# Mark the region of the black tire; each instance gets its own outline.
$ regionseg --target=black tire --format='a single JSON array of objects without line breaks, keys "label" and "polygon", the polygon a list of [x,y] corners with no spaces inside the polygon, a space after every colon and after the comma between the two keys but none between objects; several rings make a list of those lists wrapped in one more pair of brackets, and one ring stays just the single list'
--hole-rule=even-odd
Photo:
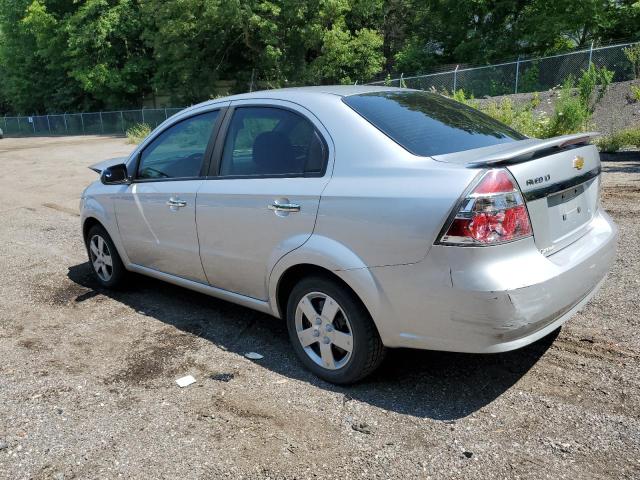
[{"label": "black tire", "polygon": [[[384,358],[385,348],[374,324],[369,314],[364,306],[352,291],[334,280],[320,276],[313,276],[301,280],[293,289],[288,299],[286,321],[291,342],[296,353],[304,365],[317,376],[329,382],[336,384],[350,384],[362,379],[373,372],[380,364]],[[341,327],[346,331],[350,330],[352,337],[352,350],[349,358],[343,357],[345,362],[340,368],[334,369],[325,368],[317,363],[307,352],[299,339],[296,324],[296,310],[302,299],[315,292],[326,295],[335,301],[344,314],[340,313],[336,316],[337,321],[345,325],[343,317],[348,319],[347,327]],[[316,343],[306,348],[318,348],[314,351],[319,359],[320,340]],[[339,352],[338,355],[347,354],[343,349],[335,350],[335,346],[331,344],[332,352]],[[307,324],[307,315],[303,315],[301,320]],[[320,305],[324,304],[323,299],[319,299]],[[323,323],[318,329],[327,326]],[[317,313],[320,308],[313,307]],[[313,324],[310,328],[317,328]]]},{"label": "black tire", "polygon": [[[111,238],[105,229],[100,225],[94,225],[89,231],[85,240],[89,259],[90,267],[94,277],[102,287],[113,289],[121,287],[125,284],[126,270],[115,246]],[[104,248],[103,253],[108,252],[112,265],[110,266],[103,262],[104,270],[100,270],[110,275],[102,274],[97,270],[95,263],[95,253],[92,252],[91,244],[93,240],[101,237],[104,243]]]}]

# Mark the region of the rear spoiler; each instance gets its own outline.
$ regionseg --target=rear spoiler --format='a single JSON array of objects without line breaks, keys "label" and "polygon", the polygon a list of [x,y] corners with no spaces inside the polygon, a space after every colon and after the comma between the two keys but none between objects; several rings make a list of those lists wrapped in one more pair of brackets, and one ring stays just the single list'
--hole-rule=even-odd
[{"label": "rear spoiler", "polygon": [[529,160],[543,151],[555,148],[560,149],[574,145],[581,145],[588,144],[591,138],[600,135],[596,132],[581,133],[559,136],[544,140],[536,139],[526,139],[521,141],[503,144],[460,152],[435,156],[433,158],[438,161],[462,164],[471,167],[475,167],[505,163],[519,163]]}]

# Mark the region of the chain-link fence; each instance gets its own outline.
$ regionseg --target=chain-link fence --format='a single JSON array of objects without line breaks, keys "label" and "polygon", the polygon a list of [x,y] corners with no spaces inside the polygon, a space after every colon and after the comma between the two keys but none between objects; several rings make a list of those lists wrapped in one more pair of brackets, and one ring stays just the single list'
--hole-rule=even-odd
[{"label": "chain-link fence", "polygon": [[627,43],[575,51],[570,53],[532,59],[519,59],[513,62],[470,68],[458,68],[449,71],[370,82],[371,85],[386,85],[428,90],[446,91],[450,92],[461,89],[477,98],[500,95],[548,90],[562,84],[569,75],[579,77],[592,61],[596,67],[605,67],[614,72],[613,82],[630,80],[634,79],[634,67],[622,50],[635,44]]},{"label": "chain-link fence", "polygon": [[[622,50],[636,43],[626,43],[574,51],[569,53],[532,59],[519,59],[512,62],[469,68],[457,68],[448,71],[376,81],[369,85],[384,85],[450,92],[461,89],[477,98],[500,95],[548,90],[562,84],[568,76],[579,77],[592,61],[596,67],[605,67],[614,72],[613,82],[619,82],[634,79],[634,67]],[[86,113],[71,113],[34,116],[0,117],[0,127],[6,136],[33,136],[99,134],[123,135],[133,125],[145,123],[154,128],[182,108],[163,108]]]},{"label": "chain-link fence", "polygon": [[26,116],[0,117],[0,127],[3,131],[5,136],[37,136],[60,135],[89,135],[93,134],[116,135],[124,135],[129,128],[137,124],[146,123],[153,129],[168,118],[183,109],[181,108],[163,108],[159,109],[125,110],[104,112],[55,114],[35,116]]}]

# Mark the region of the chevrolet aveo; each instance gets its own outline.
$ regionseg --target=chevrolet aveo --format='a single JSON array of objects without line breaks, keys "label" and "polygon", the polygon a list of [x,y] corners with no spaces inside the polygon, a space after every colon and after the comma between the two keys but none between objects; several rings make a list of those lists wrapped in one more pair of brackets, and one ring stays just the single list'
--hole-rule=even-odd
[{"label": "chevrolet aveo", "polygon": [[473,109],[435,94],[404,89],[341,86],[274,90],[216,99],[184,110],[162,124],[126,158],[109,160],[92,166],[102,177],[84,191],[81,201],[82,230],[95,277],[105,288],[120,285],[128,271],[141,273],[285,319],[293,348],[303,364],[318,376],[333,383],[350,383],[362,378],[379,366],[387,347],[404,347],[465,352],[503,352],[527,345],[557,329],[594,295],[614,261],[617,229],[600,205],[601,169],[597,148],[589,144],[590,134],[569,135],[546,140],[530,139]]}]

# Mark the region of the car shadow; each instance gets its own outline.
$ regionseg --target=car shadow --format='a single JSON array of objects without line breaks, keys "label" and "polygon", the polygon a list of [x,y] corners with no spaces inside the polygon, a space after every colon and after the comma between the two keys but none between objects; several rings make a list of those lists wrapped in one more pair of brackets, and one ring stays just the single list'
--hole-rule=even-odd
[{"label": "car shadow", "polygon": [[126,290],[109,290],[101,288],[92,275],[89,262],[69,267],[68,279],[88,290],[72,299],[78,303],[96,296],[104,295],[175,328],[206,339],[222,349],[242,355],[251,350],[265,356],[257,364],[289,378],[300,380],[321,388],[344,395],[344,402],[354,399],[394,412],[445,421],[451,421],[467,416],[489,404],[516,383],[541,357],[555,340],[559,330],[527,347],[508,353],[485,355],[399,349],[391,350],[379,370],[360,383],[346,387],[332,385],[319,379],[307,371],[298,360],[290,347],[286,327],[283,321],[261,313],[141,275],[133,275]]},{"label": "car shadow", "polygon": [[602,168],[603,172],[608,173],[640,173],[640,161],[634,160],[624,162],[620,163],[612,162],[602,162]]}]

